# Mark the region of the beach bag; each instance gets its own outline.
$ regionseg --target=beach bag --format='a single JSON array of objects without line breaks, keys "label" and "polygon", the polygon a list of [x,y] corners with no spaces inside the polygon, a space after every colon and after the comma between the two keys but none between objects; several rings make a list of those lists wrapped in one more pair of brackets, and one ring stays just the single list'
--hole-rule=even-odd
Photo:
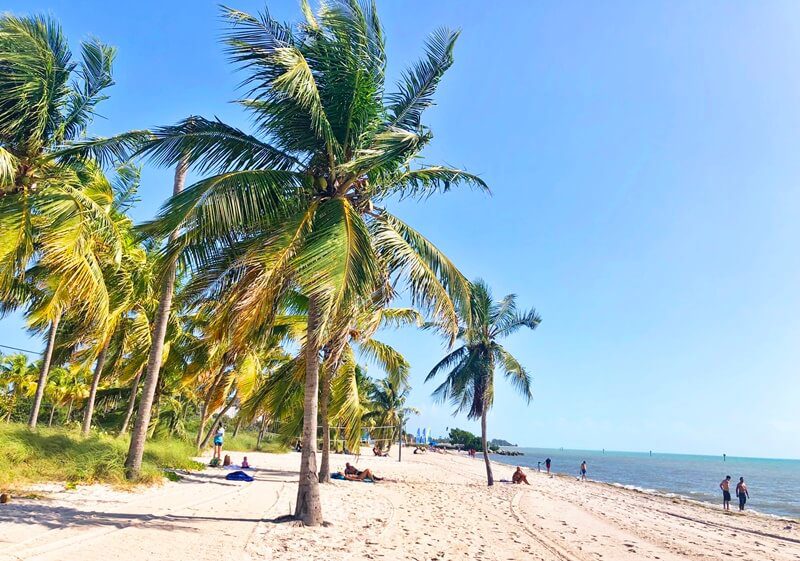
[{"label": "beach bag", "polygon": [[240,481],[253,482],[254,478],[242,471],[235,471],[226,475],[226,480],[236,481]]},{"label": "beach bag", "polygon": [[220,459],[216,457],[212,458],[209,464],[210,467],[219,467],[220,465]]}]

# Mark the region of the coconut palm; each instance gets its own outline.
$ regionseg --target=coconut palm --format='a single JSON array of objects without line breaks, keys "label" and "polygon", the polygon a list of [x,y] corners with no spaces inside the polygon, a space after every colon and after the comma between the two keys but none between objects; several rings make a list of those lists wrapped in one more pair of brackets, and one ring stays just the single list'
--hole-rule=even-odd
[{"label": "coconut palm", "polygon": [[482,444],[487,473],[488,485],[493,485],[493,477],[488,454],[486,420],[487,414],[493,404],[495,367],[499,367],[505,374],[512,387],[529,402],[532,396],[530,375],[518,361],[497,341],[525,327],[534,330],[541,321],[535,310],[517,312],[516,295],[508,295],[500,301],[495,302],[488,286],[480,280],[473,284],[469,304],[465,311],[459,334],[461,345],[442,359],[427,375],[426,382],[443,372],[447,378],[433,391],[433,397],[442,402],[448,401],[456,407],[454,414],[465,411],[469,419],[480,419]]},{"label": "coconut palm", "polygon": [[19,353],[10,355],[0,355],[0,396],[2,397],[0,417],[10,421],[17,408],[20,398],[31,395],[35,391],[36,381],[36,367],[30,363],[24,354]]},{"label": "coconut palm", "polygon": [[412,414],[420,414],[417,409],[405,406],[409,389],[405,387],[399,387],[389,379],[381,379],[373,388],[370,394],[371,403],[369,412],[364,419],[371,422],[374,427],[372,434],[377,446],[381,450],[389,451],[393,442],[398,441],[406,421]]},{"label": "coconut palm", "polygon": [[235,10],[224,9],[232,28],[225,38],[231,58],[246,71],[247,97],[239,102],[251,113],[256,129],[252,135],[218,121],[195,116],[157,131],[145,149],[156,162],[172,166],[183,159],[199,171],[211,174],[168,201],[159,218],[144,230],[161,238],[180,227],[180,233],[168,254],[179,255],[196,270],[194,290],[230,300],[240,338],[256,327],[269,324],[278,311],[278,303],[288,288],[297,287],[309,298],[305,364],[303,448],[295,515],[311,526],[322,523],[315,450],[320,352],[326,341],[341,328],[339,310],[368,303],[375,292],[388,283],[405,280],[414,303],[449,324],[453,338],[457,332],[457,304],[468,296],[468,283],[449,260],[422,235],[385,209],[386,202],[405,197],[424,198],[462,184],[487,189],[482,179],[457,169],[420,163],[420,153],[433,137],[420,121],[444,72],[452,65],[452,52],[458,33],[441,28],[427,41],[425,58],[403,74],[396,93],[385,93],[386,61],[383,32],[374,5],[341,0],[324,3],[316,15],[303,0],[304,22],[295,27],[280,24],[265,14],[255,17]]},{"label": "coconut palm", "polygon": [[[84,133],[93,116],[96,105],[105,98],[105,90],[114,83],[110,74],[115,50],[95,40],[81,43],[81,62],[75,62],[59,26],[51,18],[0,16],[0,184],[0,300],[6,310],[25,303],[27,267],[32,260],[43,261],[47,258],[52,271],[61,278],[50,283],[51,295],[48,304],[38,310],[35,325],[49,333],[29,423],[32,428],[36,425],[58,327],[68,300],[82,301],[100,313],[106,302],[97,286],[99,269],[81,255],[82,249],[76,244],[59,243],[65,234],[73,243],[79,238],[70,231],[70,226],[83,221],[94,221],[94,231],[113,249],[114,227],[105,219],[99,201],[85,192],[88,183],[97,181],[99,168],[79,155],[92,153],[91,147],[82,148],[80,152],[69,153],[64,150]],[[51,245],[49,257],[42,249]]]}]

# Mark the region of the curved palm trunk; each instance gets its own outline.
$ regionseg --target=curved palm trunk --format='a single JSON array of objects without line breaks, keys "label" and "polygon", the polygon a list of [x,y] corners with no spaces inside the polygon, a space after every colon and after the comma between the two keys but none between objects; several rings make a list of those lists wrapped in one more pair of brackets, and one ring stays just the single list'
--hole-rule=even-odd
[{"label": "curved palm trunk", "polygon": [[304,398],[304,410],[301,460],[295,518],[302,520],[305,525],[316,526],[322,523],[321,505],[316,460],[316,444],[319,378],[319,346],[317,332],[320,319],[317,300],[313,296],[309,298],[308,309],[308,319],[306,343],[306,368]]},{"label": "curved palm trunk", "polygon": [[51,404],[51,409],[48,421],[48,427],[51,427],[52,425],[53,420],[56,408],[56,406],[55,402]]},{"label": "curved palm trunk", "polygon": [[[164,347],[164,341],[171,309],[175,281],[176,263],[174,259],[167,267],[164,275],[148,361],[140,404],[133,431],[127,458],[125,463],[127,479],[133,479],[138,477],[141,467],[145,443],[150,422],[151,412],[158,382]],[[173,194],[177,195],[183,190],[188,164],[185,158],[177,164],[174,180]],[[170,243],[177,239],[178,233],[176,229],[170,236]]]},{"label": "curved palm trunk", "polygon": [[98,356],[91,385],[90,391],[85,408],[82,429],[82,436],[88,436],[90,431],[94,408],[97,390],[102,372],[106,361],[108,346],[104,345]]},{"label": "curved palm trunk", "polygon": [[242,423],[242,422],[241,418],[238,418],[233,431],[232,438],[236,438],[240,430]]},{"label": "curved palm trunk", "polygon": [[29,429],[34,429],[37,424],[40,409],[50,368],[57,330],[61,317],[60,311],[51,323],[49,332],[47,345],[45,351],[35,394],[34,401],[29,418],[28,425]]},{"label": "curved palm trunk", "polygon": [[139,369],[131,385],[131,394],[126,412],[126,414],[119,432],[119,436],[126,434],[134,411],[137,393],[142,371],[142,369]]},{"label": "curved palm trunk", "polygon": [[74,402],[74,398],[70,398],[68,405],[68,409],[66,414],[64,423],[65,425],[69,423],[70,421],[72,411]]},{"label": "curved palm trunk", "polygon": [[489,458],[487,440],[487,425],[486,427],[487,413],[485,409],[484,410],[481,417],[481,436],[483,452],[487,474],[487,482],[488,486],[493,486],[493,477],[491,465]]}]

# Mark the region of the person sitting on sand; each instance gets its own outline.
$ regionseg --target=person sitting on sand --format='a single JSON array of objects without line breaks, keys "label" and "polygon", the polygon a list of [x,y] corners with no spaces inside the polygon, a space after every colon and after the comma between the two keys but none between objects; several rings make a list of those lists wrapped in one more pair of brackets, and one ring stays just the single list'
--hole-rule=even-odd
[{"label": "person sitting on sand", "polygon": [[370,479],[374,481],[380,481],[384,478],[377,477],[368,469],[362,470],[358,470],[354,465],[353,467],[350,463],[346,463],[346,467],[344,471],[344,475],[346,479],[353,481],[362,481],[365,479]]},{"label": "person sitting on sand", "polygon": [[246,456],[243,459],[241,464],[241,468],[246,469],[250,468],[250,465]]},{"label": "person sitting on sand", "polygon": [[381,451],[381,449],[376,445],[375,445],[372,450],[374,455],[380,457],[386,457],[388,456],[388,452],[385,453]]},{"label": "person sitting on sand", "polygon": [[719,486],[723,493],[723,506],[724,510],[729,511],[729,504],[731,500],[731,496],[729,487],[731,476],[727,475],[723,481],[719,485]]},{"label": "person sitting on sand", "polygon": [[516,470],[512,477],[512,482],[515,484],[519,484],[524,483],[530,485],[525,474],[522,470],[520,466],[517,466]]},{"label": "person sitting on sand", "polygon": [[749,492],[745,483],[743,477],[740,477],[739,482],[736,487],[736,495],[739,500],[739,510],[744,511],[745,504],[749,496]]}]

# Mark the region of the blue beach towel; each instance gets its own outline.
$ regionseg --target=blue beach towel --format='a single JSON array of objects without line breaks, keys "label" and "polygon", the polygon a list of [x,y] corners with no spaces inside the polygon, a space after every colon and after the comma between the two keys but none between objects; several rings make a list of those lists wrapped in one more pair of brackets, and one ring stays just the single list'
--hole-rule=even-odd
[{"label": "blue beach towel", "polygon": [[[346,479],[346,477],[341,473],[335,472],[336,473],[331,473],[331,478],[333,479],[340,480],[353,481],[351,480]],[[368,483],[374,483],[373,479],[368,478],[366,478],[360,481],[362,481]]]},{"label": "blue beach towel", "polygon": [[253,482],[254,478],[242,471],[235,471],[226,475],[226,480]]}]

